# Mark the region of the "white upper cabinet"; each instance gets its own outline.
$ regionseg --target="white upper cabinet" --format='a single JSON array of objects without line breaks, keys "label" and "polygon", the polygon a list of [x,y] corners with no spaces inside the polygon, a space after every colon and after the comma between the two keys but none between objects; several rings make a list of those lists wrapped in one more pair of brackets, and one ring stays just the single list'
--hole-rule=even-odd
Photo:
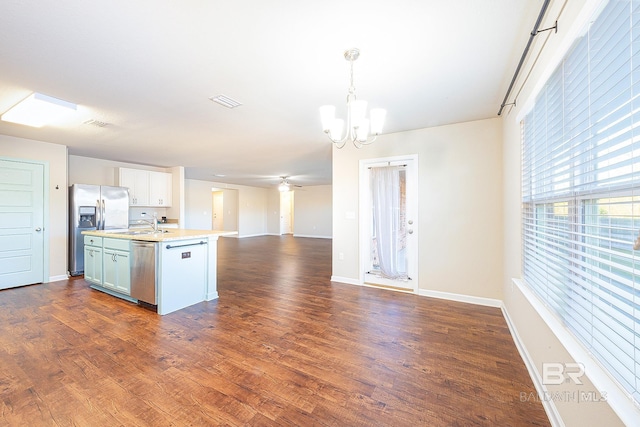
[{"label": "white upper cabinet", "polygon": [[172,196],[172,176],[170,173],[158,172],[150,172],[149,187],[149,200],[151,205],[165,207],[171,206]]},{"label": "white upper cabinet", "polygon": [[119,185],[129,189],[130,206],[169,207],[172,202],[172,175],[168,173],[126,168],[119,168]]},{"label": "white upper cabinet", "polygon": [[149,206],[150,199],[149,198],[149,171],[124,168],[120,168],[119,173],[119,185],[129,189],[129,202],[130,206]]}]

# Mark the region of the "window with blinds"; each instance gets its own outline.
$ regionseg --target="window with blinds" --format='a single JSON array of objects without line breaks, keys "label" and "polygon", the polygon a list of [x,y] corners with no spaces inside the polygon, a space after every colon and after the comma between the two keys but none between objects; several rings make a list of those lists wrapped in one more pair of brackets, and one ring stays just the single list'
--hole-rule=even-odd
[{"label": "window with blinds", "polygon": [[549,79],[522,123],[523,275],[525,281],[636,401],[640,404],[640,250],[632,249],[640,231],[640,1],[610,0],[581,37],[577,40]]}]

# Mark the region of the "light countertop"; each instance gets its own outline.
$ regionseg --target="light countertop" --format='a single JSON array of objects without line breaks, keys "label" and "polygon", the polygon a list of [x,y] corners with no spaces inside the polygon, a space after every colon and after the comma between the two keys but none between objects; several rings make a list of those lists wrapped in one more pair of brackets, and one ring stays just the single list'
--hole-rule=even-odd
[{"label": "light countertop", "polygon": [[129,231],[115,231],[93,230],[83,231],[81,234],[99,237],[113,238],[144,241],[157,242],[203,238],[208,238],[214,236],[229,236],[238,234],[234,231],[208,230],[176,229],[169,228],[156,233],[144,234],[133,234],[133,232],[137,232],[141,230],[133,229]]}]

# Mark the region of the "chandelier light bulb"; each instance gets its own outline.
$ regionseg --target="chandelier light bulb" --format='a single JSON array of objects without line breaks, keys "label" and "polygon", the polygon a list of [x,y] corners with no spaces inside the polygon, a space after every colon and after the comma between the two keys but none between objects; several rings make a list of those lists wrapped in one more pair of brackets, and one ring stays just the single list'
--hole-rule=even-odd
[{"label": "chandelier light bulb", "polygon": [[335,117],[335,106],[331,105],[325,105],[320,108],[321,120],[324,132],[328,132],[332,128]]},{"label": "chandelier light bulb", "polygon": [[361,143],[366,141],[369,135],[369,120],[365,119],[363,119],[362,121],[361,119],[359,126],[357,127],[356,134],[356,140]]},{"label": "chandelier light bulb", "polygon": [[386,110],[379,108],[370,110],[370,123],[371,127],[370,130],[373,135],[377,135],[381,134],[385,119],[386,114]]}]

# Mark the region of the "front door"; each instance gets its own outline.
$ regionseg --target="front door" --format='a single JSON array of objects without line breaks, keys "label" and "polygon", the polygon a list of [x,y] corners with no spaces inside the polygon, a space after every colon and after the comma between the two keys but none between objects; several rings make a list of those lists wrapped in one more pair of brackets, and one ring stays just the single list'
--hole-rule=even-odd
[{"label": "front door", "polygon": [[0,160],[0,289],[4,289],[24,285],[44,282],[44,166],[40,164],[8,160]]},{"label": "front door", "polygon": [[363,283],[388,288],[413,292],[418,292],[418,203],[417,194],[418,180],[416,155],[383,159],[361,160],[360,210],[361,236],[360,250],[361,254],[361,279]]}]

